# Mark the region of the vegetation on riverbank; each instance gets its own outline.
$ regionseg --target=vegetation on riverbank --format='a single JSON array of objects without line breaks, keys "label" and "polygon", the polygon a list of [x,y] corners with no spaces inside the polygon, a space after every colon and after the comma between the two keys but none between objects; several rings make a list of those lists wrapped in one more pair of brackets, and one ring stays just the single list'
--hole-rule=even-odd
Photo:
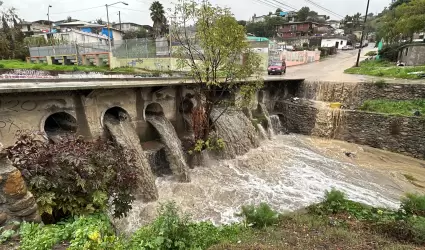
[{"label": "vegetation on riverbank", "polygon": [[407,79],[421,79],[417,74],[408,74],[415,72],[425,72],[425,66],[417,66],[413,67],[409,66],[398,67],[393,63],[386,61],[378,61],[373,60],[371,61],[366,61],[361,63],[359,67],[353,67],[345,70],[344,72],[349,74],[353,74],[366,75],[380,77],[396,78]]},{"label": "vegetation on riverbank", "polygon": [[425,244],[425,196],[409,194],[403,199],[400,209],[395,211],[381,208],[376,208],[348,200],[342,192],[334,190],[326,193],[323,202],[308,207],[304,210],[293,213],[279,214],[274,211],[266,204],[244,207],[239,215],[243,218],[243,222],[224,226],[215,226],[208,222],[191,222],[188,216],[181,214],[174,203],[164,204],[159,211],[159,215],[155,221],[149,225],[142,227],[131,236],[117,235],[107,216],[102,214],[97,214],[72,218],[56,224],[43,226],[29,223],[23,223],[19,230],[20,241],[8,241],[2,245],[10,249],[19,244],[22,249],[78,249],[111,249],[115,250],[128,249],[163,249],[212,249],[216,250],[233,249],[313,249],[317,248],[336,249],[418,249]]},{"label": "vegetation on riverbank", "polygon": [[134,73],[135,69],[131,67],[123,67],[110,70],[108,66],[99,67],[95,66],[86,66],[64,65],[50,65],[43,63],[28,63],[24,61],[18,60],[0,60],[0,69],[20,69],[33,70],[56,71],[66,71],[73,72],[77,71],[84,72],[107,72],[112,71],[110,72],[129,73]]},{"label": "vegetation on riverbank", "polygon": [[401,100],[393,100],[377,99],[372,100],[368,100],[364,102],[360,108],[360,110],[372,112],[398,115],[409,116],[414,116],[416,111],[416,115],[423,116],[425,115],[425,99]]}]

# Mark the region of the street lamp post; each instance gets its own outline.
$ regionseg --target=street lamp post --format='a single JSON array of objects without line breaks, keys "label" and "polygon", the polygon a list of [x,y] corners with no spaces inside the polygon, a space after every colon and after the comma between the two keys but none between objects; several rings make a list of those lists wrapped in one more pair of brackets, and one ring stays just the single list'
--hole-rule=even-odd
[{"label": "street lamp post", "polygon": [[50,8],[52,8],[52,5],[49,5],[48,8],[48,14],[47,12],[49,27],[49,33],[51,33],[51,29],[50,18]]},{"label": "street lamp post", "polygon": [[111,32],[109,18],[109,14],[108,7],[114,5],[121,3],[125,5],[127,5],[129,4],[121,1],[119,2],[118,2],[111,4],[105,4],[106,8],[107,15],[108,35],[109,51],[111,57],[112,53],[111,38]]},{"label": "street lamp post", "polygon": [[368,13],[370,0],[368,0],[367,5],[365,17],[362,31],[361,39],[360,43],[360,47],[358,53],[356,64],[356,67],[359,67],[359,63],[361,52],[363,46],[363,42],[364,36],[366,25]]}]

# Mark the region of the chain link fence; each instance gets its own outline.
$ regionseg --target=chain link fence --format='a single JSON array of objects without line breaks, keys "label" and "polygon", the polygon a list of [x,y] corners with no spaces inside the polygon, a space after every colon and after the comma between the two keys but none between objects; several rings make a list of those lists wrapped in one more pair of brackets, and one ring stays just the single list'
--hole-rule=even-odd
[{"label": "chain link fence", "polygon": [[[152,39],[142,38],[144,39],[117,40],[113,42],[111,46],[113,56],[117,58],[145,58],[168,57],[170,56],[169,42],[166,38]],[[58,56],[71,55],[79,55],[91,53],[96,53],[109,52],[109,46],[107,42],[100,42],[96,43],[73,43],[61,45],[57,45],[36,47],[29,47],[30,57]]]}]

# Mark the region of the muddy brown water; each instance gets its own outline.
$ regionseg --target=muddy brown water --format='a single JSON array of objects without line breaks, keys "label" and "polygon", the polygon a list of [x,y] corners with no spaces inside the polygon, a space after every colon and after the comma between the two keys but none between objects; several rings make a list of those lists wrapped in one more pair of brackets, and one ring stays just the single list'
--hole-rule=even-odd
[{"label": "muddy brown water", "polygon": [[[159,192],[159,201],[150,203],[135,202],[129,216],[114,223],[123,232],[132,232],[155,218],[159,204],[169,201],[174,201],[185,213],[189,213],[194,220],[201,221],[211,221],[216,224],[223,224],[235,222],[240,219],[235,215],[243,205],[265,202],[281,212],[296,210],[322,200],[325,191],[334,188],[345,192],[350,199],[379,207],[398,208],[400,198],[406,192],[424,192],[425,190],[411,183],[404,175],[408,173],[417,179],[416,184],[425,185],[425,162],[404,156],[366,147],[339,141],[321,139],[297,135],[278,135],[272,140],[263,141],[259,148],[253,149],[243,156],[230,160],[212,161],[207,165],[190,170],[191,183],[178,183],[169,177],[157,178],[156,182]],[[347,157],[344,152],[352,152],[356,157]]]}]

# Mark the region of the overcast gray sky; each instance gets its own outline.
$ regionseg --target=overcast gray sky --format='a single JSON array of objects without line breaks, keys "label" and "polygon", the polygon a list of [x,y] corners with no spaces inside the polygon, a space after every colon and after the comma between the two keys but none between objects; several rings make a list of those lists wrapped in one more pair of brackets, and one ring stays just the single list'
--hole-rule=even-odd
[{"label": "overcast gray sky", "polygon": [[[53,6],[50,11],[51,13],[51,20],[59,20],[66,19],[68,15],[74,18],[89,21],[101,18],[106,21],[106,16],[105,3],[113,3],[118,0],[17,0],[3,0],[6,6],[13,6],[18,9],[19,16],[27,21],[33,21],[43,19],[47,19],[47,10],[49,4]],[[149,7],[153,0],[123,0],[130,5],[126,6],[119,4],[109,8],[110,22],[118,22],[118,11],[121,11],[121,16],[122,22],[132,22],[152,25],[149,14]],[[266,14],[270,11],[277,9],[260,2],[261,1],[273,1],[271,0],[209,0],[214,4],[231,8],[237,19],[248,20],[253,14],[262,15]],[[348,15],[352,15],[358,12],[364,13],[365,11],[367,0],[311,0],[314,2],[342,16]],[[308,6],[312,9],[322,14],[330,15],[332,19],[341,19],[340,17],[324,11],[316,7],[304,0],[276,0],[282,3],[298,9],[304,6]],[[387,7],[392,0],[371,0],[370,7],[370,12],[377,13],[381,11],[386,5]],[[166,8],[170,8],[175,0],[159,0]],[[280,6],[285,11],[291,9],[280,4],[275,4]]]}]

